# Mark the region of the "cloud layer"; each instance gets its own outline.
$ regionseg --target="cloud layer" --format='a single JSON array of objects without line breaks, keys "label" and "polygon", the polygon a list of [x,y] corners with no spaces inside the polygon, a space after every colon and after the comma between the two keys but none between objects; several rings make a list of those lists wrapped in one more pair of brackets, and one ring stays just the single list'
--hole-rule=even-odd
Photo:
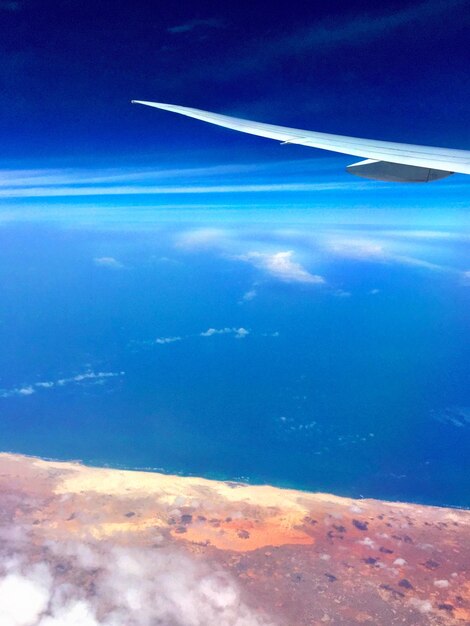
[{"label": "cloud layer", "polygon": [[274,626],[271,622],[252,611],[243,600],[236,582],[222,571],[211,569],[207,564],[194,560],[176,549],[165,548],[148,550],[115,546],[105,542],[48,542],[43,546],[41,559],[31,557],[27,551],[27,536],[20,536],[2,547],[0,563],[0,626],[153,626],[157,624],[168,626]]}]

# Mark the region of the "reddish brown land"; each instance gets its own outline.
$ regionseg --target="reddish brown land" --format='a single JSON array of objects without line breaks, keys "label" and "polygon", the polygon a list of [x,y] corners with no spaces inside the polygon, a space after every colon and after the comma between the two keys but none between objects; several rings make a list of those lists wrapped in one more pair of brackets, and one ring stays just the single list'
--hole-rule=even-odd
[{"label": "reddish brown land", "polygon": [[[274,488],[158,474],[86,467],[77,463],[50,462],[11,454],[0,454],[0,536],[2,540],[0,574],[12,584],[42,584],[44,599],[30,624],[56,624],[45,621],[75,610],[89,613],[89,624],[142,624],[246,626],[286,625],[295,626],[370,624],[391,625],[470,625],[470,511],[370,500],[360,500]],[[1,619],[2,587],[0,582],[0,623]]]}]

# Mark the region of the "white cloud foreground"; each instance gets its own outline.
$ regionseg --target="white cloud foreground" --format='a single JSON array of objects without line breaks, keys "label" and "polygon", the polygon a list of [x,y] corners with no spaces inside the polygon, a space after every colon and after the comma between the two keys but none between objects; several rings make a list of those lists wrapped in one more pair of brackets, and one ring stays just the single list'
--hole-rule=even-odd
[{"label": "white cloud foreground", "polygon": [[42,551],[43,562],[32,564],[32,559],[19,545],[14,555],[3,554],[1,559],[0,598],[0,626],[152,626],[158,624],[166,626],[273,626],[273,622],[268,621],[253,611],[243,600],[237,583],[222,571],[210,569],[208,565],[195,560],[179,551],[161,548],[150,550],[112,546],[105,543],[48,542]]}]

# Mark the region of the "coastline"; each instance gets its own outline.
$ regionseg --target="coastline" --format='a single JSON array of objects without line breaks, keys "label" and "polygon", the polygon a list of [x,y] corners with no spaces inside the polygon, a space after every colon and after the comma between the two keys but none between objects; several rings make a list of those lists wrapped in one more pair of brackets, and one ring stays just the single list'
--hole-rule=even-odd
[{"label": "coastline", "polygon": [[[185,559],[185,567],[203,568],[209,577],[221,575],[247,609],[253,612],[253,625],[278,624],[297,626],[328,623],[338,625],[357,623],[463,625],[470,620],[470,511],[422,505],[353,498],[274,487],[158,473],[84,466],[77,462],[48,461],[36,457],[0,453],[0,533],[4,539],[0,563],[7,563],[12,554],[24,564],[24,577],[29,566],[39,562],[63,582],[86,579],[95,591],[105,578],[115,574],[108,569],[117,550],[125,551],[126,558],[158,560],[164,553],[171,561]],[[144,571],[139,584],[157,574]]]}]

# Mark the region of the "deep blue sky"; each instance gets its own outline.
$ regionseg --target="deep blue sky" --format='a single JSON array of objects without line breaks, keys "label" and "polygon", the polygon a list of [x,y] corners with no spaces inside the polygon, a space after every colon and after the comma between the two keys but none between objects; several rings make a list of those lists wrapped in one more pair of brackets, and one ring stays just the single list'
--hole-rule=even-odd
[{"label": "deep blue sky", "polygon": [[[470,11],[466,0],[383,1],[379,3],[367,0],[316,2],[179,2],[175,3],[50,0],[1,0],[0,5],[0,113],[1,161],[6,165],[23,163],[28,159],[90,162],[98,159],[163,158],[190,150],[196,161],[202,152],[229,150],[239,154],[272,156],[277,147],[269,142],[240,136],[128,104],[132,98],[172,102],[310,129],[462,148],[470,147],[468,108],[470,89],[468,35]],[[312,151],[298,149],[283,151],[298,158]]]}]

